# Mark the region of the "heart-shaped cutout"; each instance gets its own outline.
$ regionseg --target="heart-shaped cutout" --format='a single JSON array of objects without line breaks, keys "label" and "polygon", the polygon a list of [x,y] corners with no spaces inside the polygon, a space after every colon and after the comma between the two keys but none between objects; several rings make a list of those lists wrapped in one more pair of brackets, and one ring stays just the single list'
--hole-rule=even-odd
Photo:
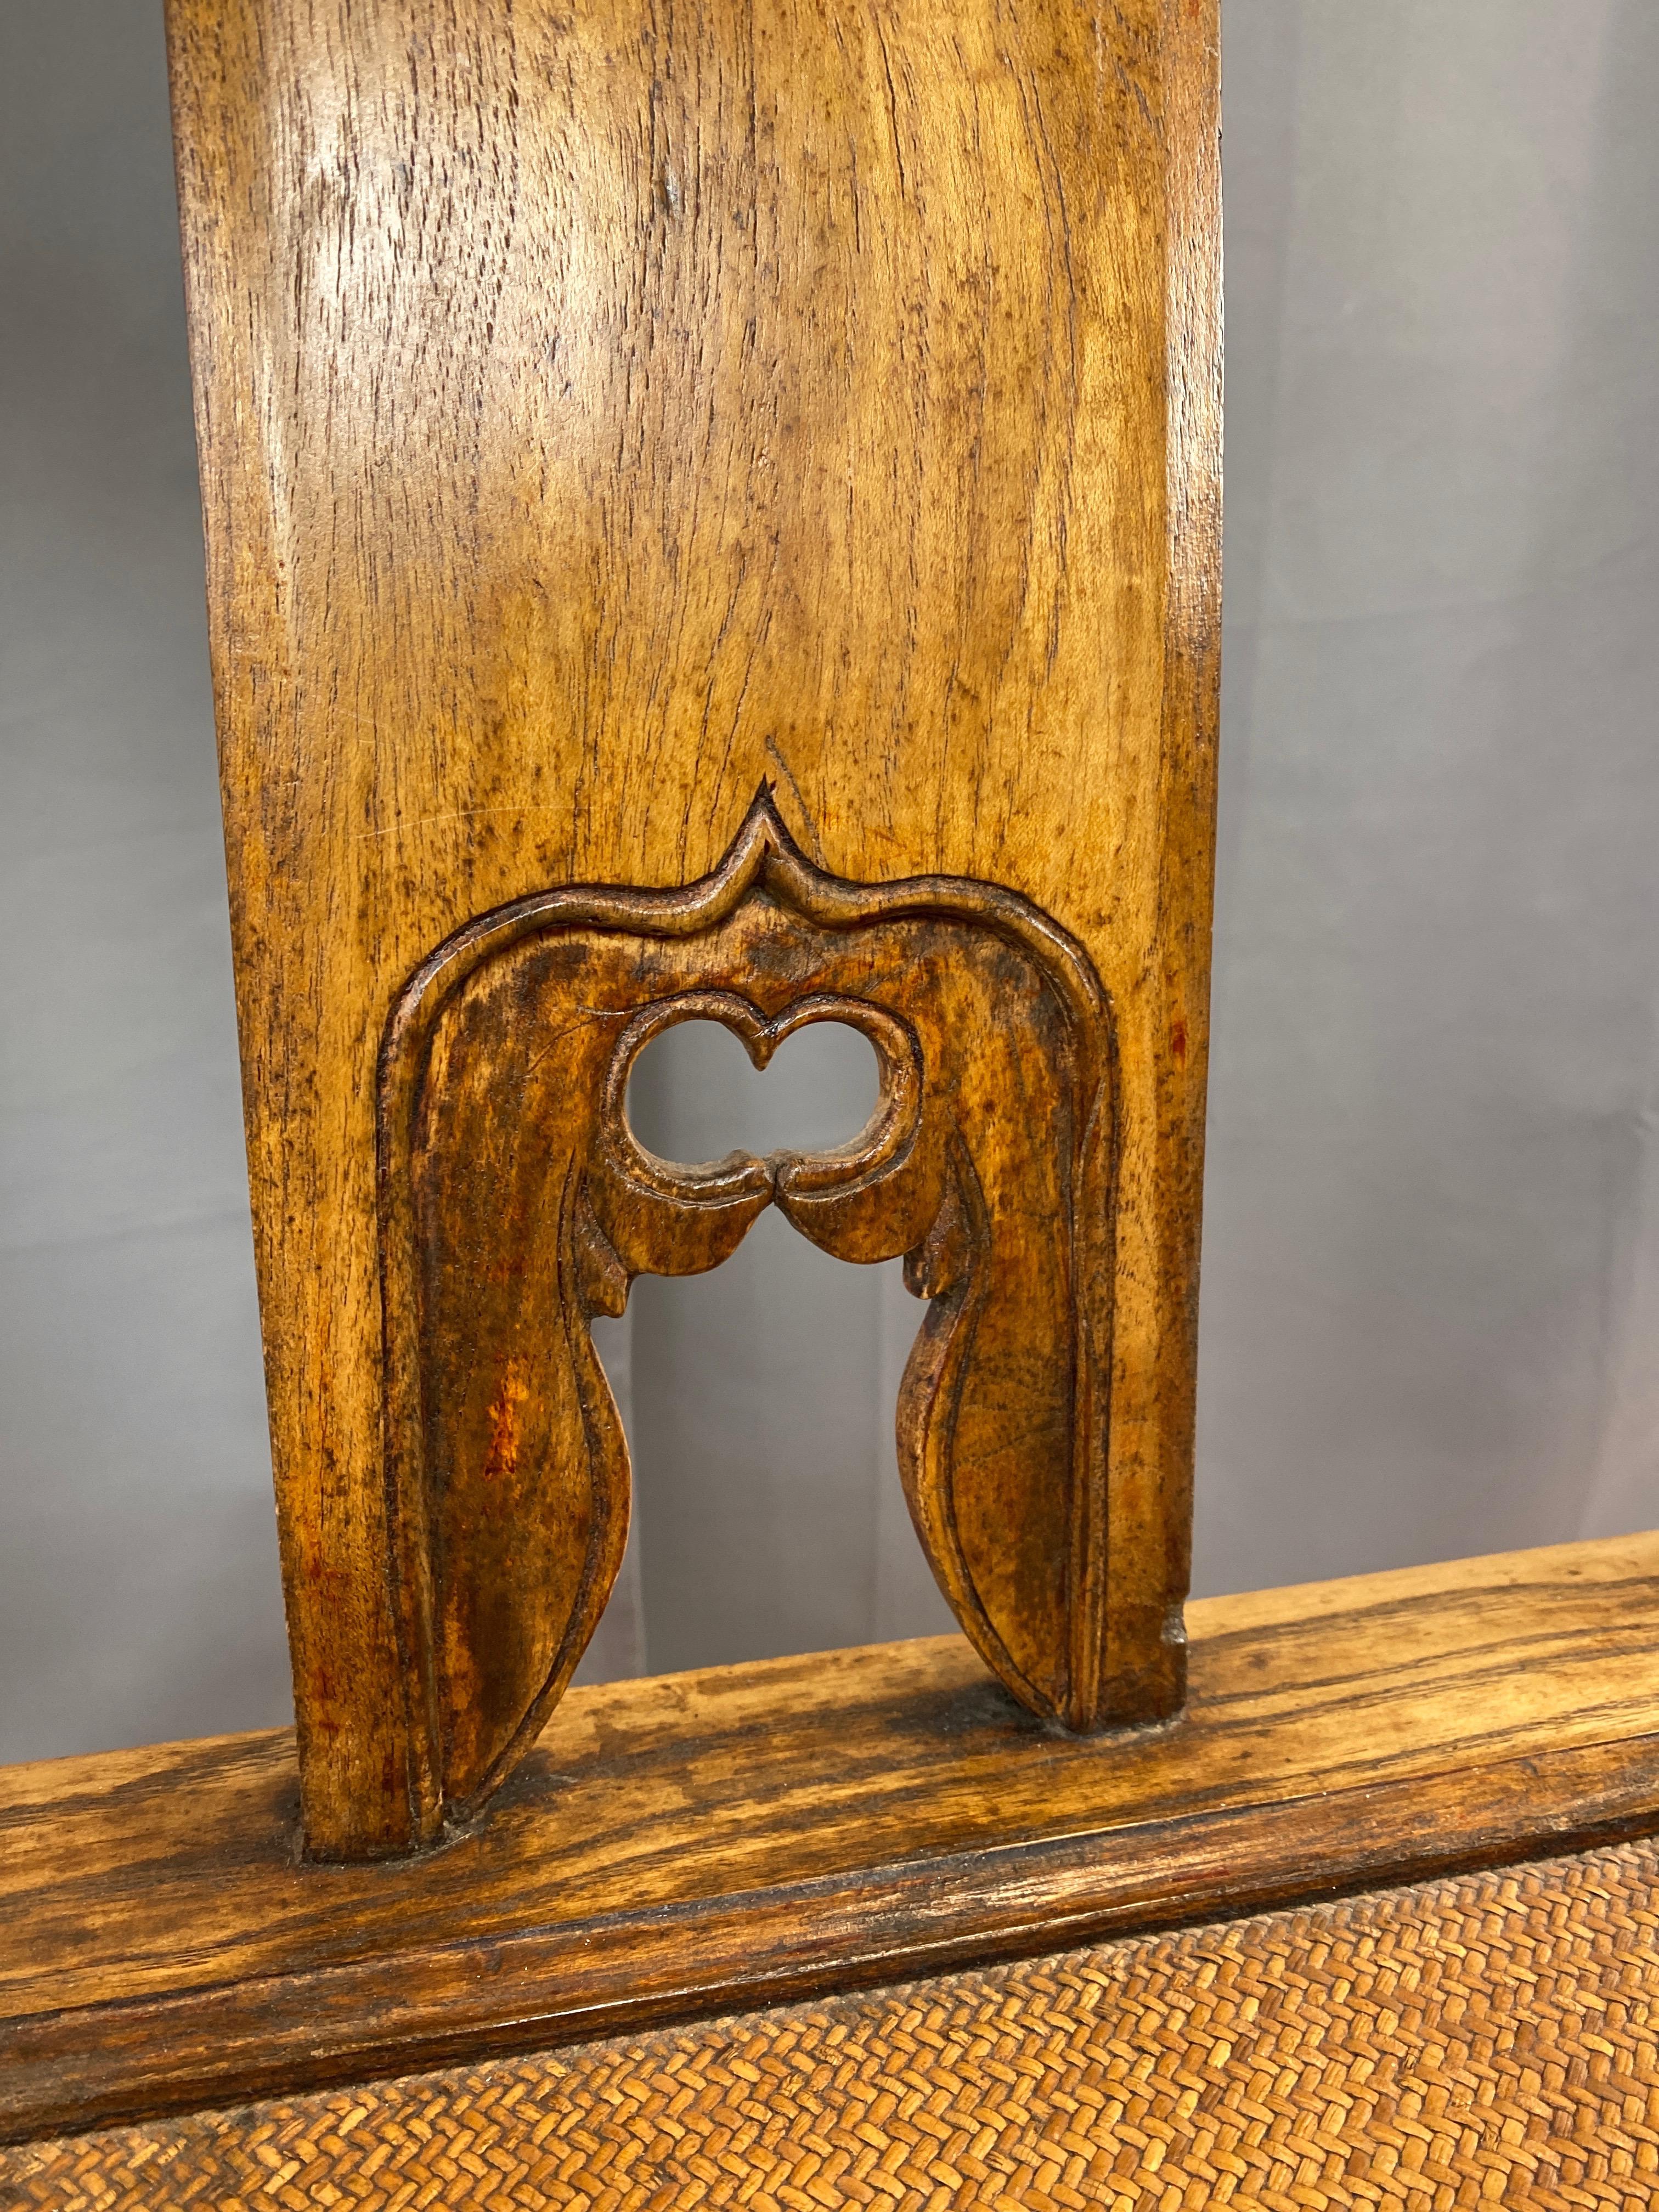
[{"label": "heart-shaped cutout", "polygon": [[860,1136],[878,1109],[880,1066],[870,1038],[848,1022],[823,1018],[743,1039],[726,1022],[702,1017],[677,1023],[652,1037],[634,1060],[628,1084],[625,1117],[638,1143],[659,1159],[684,1165],[712,1163],[738,1151],[763,1158],[781,1152],[820,1154],[837,1150]]}]

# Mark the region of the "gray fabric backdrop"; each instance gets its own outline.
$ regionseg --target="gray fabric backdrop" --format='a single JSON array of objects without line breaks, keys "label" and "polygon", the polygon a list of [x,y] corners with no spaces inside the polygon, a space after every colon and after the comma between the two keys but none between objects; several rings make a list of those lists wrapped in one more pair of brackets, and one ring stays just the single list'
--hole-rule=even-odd
[{"label": "gray fabric backdrop", "polygon": [[[1643,1525],[1659,1515],[1659,774],[1655,492],[1659,450],[1659,9],[1628,0],[1228,0],[1225,83],[1229,349],[1227,647],[1214,1061],[1202,1322],[1198,1587],[1215,1590]],[[156,0],[4,0],[0,10],[0,693],[4,957],[0,970],[0,1757],[21,1758],[270,1722],[287,1698],[243,1173],[160,27]],[[597,1663],[656,1668],[928,1629],[941,1613],[908,1534],[891,1469],[891,1399],[916,1312],[891,1272],[839,1268],[769,1218],[728,1267],[696,1283],[642,1285],[631,1338],[642,1538]],[[811,1139],[856,1127],[872,1088],[866,1048],[829,1032],[798,1038],[763,1079],[721,1038],[681,1032],[641,1067],[636,1115],[659,1148],[695,1158],[760,1135]]]}]

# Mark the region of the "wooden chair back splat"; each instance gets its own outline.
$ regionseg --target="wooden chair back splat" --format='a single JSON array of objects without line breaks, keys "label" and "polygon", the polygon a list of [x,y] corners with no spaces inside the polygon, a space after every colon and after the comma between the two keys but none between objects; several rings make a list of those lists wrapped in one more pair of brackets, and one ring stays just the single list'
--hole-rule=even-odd
[{"label": "wooden chair back splat", "polygon": [[[603,1609],[627,1526],[626,1454],[586,1329],[638,1273],[714,1265],[765,1204],[851,1260],[903,1255],[928,1312],[902,1396],[900,1461],[919,1534],[966,1633],[1018,1698],[1068,1729],[1167,1717],[1182,1700],[1212,823],[1218,416],[1213,27],[1206,8],[948,8],[331,5],[178,0],[170,18],[255,1219],[308,1848],[325,1859],[397,1854],[466,1819],[538,1735]],[[632,1148],[618,1099],[629,1059],[653,1024],[713,1012],[760,1054],[802,1019],[853,1019],[878,1045],[886,1119],[864,1156],[665,1182]]]},{"label": "wooden chair back splat", "polygon": [[[0,1795],[0,2208],[213,2203],[1152,2205],[1650,2203],[1656,2162],[1659,1540],[1630,1539],[1184,1606],[1188,1576],[1217,706],[1220,327],[1215,0],[168,0],[251,1177],[298,1729],[12,1770]],[[572,1690],[623,1554],[630,1468],[592,1332],[640,1276],[717,1267],[767,1208],[849,1263],[902,1258],[919,1327],[897,1405],[895,1476],[961,1636]],[[759,1065],[804,1024],[846,1022],[874,1048],[881,1093],[868,1127],[840,1149],[677,1166],[641,1146],[623,1110],[629,1067],[653,1036],[690,1018],[724,1023]]]}]

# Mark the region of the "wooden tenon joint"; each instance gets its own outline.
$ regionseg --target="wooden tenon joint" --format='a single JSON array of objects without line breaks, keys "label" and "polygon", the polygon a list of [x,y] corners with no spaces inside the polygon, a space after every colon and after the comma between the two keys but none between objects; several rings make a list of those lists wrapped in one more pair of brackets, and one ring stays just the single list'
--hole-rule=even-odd
[{"label": "wooden tenon joint", "polygon": [[[1073,1735],[1170,1716],[1182,1704],[1212,830],[1219,422],[1214,0],[854,3],[517,0],[168,0],[252,1182],[308,1851],[319,1859],[399,1855],[469,1822],[539,1736],[600,1616],[626,1537],[629,1462],[590,1323],[623,1310],[633,1277],[716,1266],[769,1205],[828,1252],[865,1263],[900,1256],[925,1310],[898,1403],[898,1471],[933,1571],[980,1658],[1030,1712]],[[634,1057],[665,1025],[721,1021],[760,1064],[804,1023],[848,1023],[876,1049],[881,1097],[868,1128],[842,1151],[675,1167],[640,1147],[624,1111]]]}]

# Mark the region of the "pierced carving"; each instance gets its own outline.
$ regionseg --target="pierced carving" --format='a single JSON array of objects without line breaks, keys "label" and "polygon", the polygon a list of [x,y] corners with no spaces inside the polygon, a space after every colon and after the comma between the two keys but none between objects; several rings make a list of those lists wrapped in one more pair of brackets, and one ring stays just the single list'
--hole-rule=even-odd
[{"label": "pierced carving", "polygon": [[[470,1814],[535,1739],[594,1631],[621,1561],[629,1514],[629,1468],[619,1419],[590,1335],[594,1316],[623,1312],[634,1276],[696,1273],[720,1264],[769,1204],[826,1251],[854,1261],[903,1256],[907,1285],[927,1305],[898,1400],[898,1467],[919,1537],[954,1613],[988,1666],[1030,1710],[1073,1731],[1137,1715],[1108,1714],[1103,1670],[1115,1109],[1111,1010],[1086,953],[1030,902],[999,887],[951,878],[859,885],[817,870],[793,844],[763,787],[719,868],[678,890],[574,888],[532,896],[472,922],[431,955],[399,997],[382,1048],[379,1115],[388,1463],[397,1589],[417,1747],[411,1789],[421,1836]],[[870,1038],[881,1067],[878,1106],[861,1134],[838,1150],[674,1165],[640,1146],[623,1111],[629,1069],[651,1036],[693,1018],[722,1022],[763,1067],[785,1037],[812,1021],[847,1022]]]}]

